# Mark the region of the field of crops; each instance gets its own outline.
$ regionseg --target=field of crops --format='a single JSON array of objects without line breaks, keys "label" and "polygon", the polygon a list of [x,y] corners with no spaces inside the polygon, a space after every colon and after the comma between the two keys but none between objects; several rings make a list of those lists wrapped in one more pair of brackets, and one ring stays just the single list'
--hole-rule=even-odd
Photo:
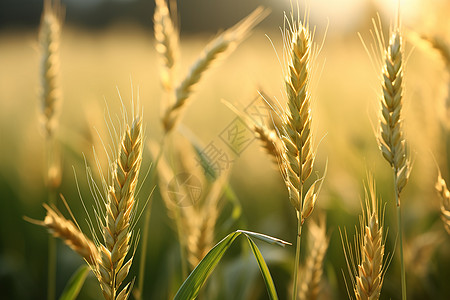
[{"label": "field of crops", "polygon": [[447,1],[427,1],[412,20],[398,13],[396,4],[377,15],[377,5],[367,10],[365,18],[351,29],[335,30],[332,20],[327,26],[310,7],[311,18],[305,17],[304,8],[286,5],[286,16],[259,7],[241,22],[218,33],[183,33],[183,18],[163,0],[156,0],[156,10],[148,12],[155,28],[120,22],[102,30],[91,31],[61,22],[59,8],[48,1],[41,26],[33,30],[13,29],[0,31],[0,286],[4,299],[158,299],[445,299],[450,296],[450,195],[445,182],[450,180],[450,26]]}]

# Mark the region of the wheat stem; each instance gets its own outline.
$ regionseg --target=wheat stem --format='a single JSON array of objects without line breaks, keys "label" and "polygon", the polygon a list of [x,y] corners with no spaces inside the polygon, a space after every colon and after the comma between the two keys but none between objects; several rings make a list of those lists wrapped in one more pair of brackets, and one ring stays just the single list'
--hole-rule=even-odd
[{"label": "wheat stem", "polygon": [[[397,222],[398,226],[399,242],[400,255],[401,273],[401,280],[402,296],[402,300],[406,300],[407,299],[406,288],[406,278],[404,261],[403,252],[403,235],[402,231],[403,231],[401,214],[400,195],[395,190],[395,200],[397,204]],[[397,178],[397,174],[395,171],[394,178],[394,186],[397,186],[398,176]]]},{"label": "wheat stem", "polygon": [[[47,291],[48,289],[47,300],[51,300],[55,299],[56,277],[56,267],[57,259],[56,255],[57,253],[56,244],[56,240],[53,236],[49,235],[48,244],[48,284]],[[49,187],[48,196],[48,201],[49,205],[54,205],[56,201],[56,197],[55,192],[53,188]]]},{"label": "wheat stem", "polygon": [[[141,245],[141,256],[139,266],[139,270],[138,285],[134,295],[137,300],[143,299],[144,284],[145,274],[146,267],[145,267],[147,255],[148,240],[150,219],[151,211],[150,207],[147,207],[145,214],[143,228],[143,239]],[[167,134],[164,134],[162,139],[160,143],[160,148],[157,156],[153,161],[149,176],[149,181],[152,187],[155,183],[156,185],[155,181],[157,166],[162,155],[164,147]]]},{"label": "wheat stem", "polygon": [[294,264],[293,285],[294,283],[293,289],[292,300],[296,300],[297,299],[298,291],[297,293],[298,287],[298,271],[300,264],[300,250],[301,242],[302,222],[301,217],[299,212],[297,212],[297,221],[298,225],[297,230],[296,251]]}]

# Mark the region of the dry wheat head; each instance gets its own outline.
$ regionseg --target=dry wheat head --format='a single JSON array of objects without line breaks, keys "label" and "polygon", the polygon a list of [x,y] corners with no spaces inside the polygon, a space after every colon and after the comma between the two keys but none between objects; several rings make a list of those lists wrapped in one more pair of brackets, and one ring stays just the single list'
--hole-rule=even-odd
[{"label": "dry wheat head", "polygon": [[305,267],[304,274],[301,284],[300,293],[300,300],[314,300],[319,298],[320,290],[320,284],[322,279],[324,258],[329,244],[329,238],[326,233],[325,221],[323,217],[320,223],[313,222],[309,224],[309,238],[310,248]]},{"label": "dry wheat head", "polygon": [[380,134],[378,140],[381,151],[384,157],[390,164],[393,169],[397,179],[395,188],[398,196],[408,181],[410,170],[410,164],[407,151],[407,146],[402,127],[402,118],[401,118],[403,94],[403,70],[404,66],[403,53],[402,38],[399,28],[392,32],[388,47],[385,53],[383,70],[382,71],[382,87],[383,95],[381,99]]},{"label": "dry wheat head", "polygon": [[312,148],[312,141],[313,137],[311,129],[312,118],[311,113],[311,99],[310,88],[311,66],[315,53],[312,41],[312,36],[307,23],[303,24],[298,21],[292,21],[284,31],[284,49],[286,61],[285,88],[287,99],[287,109],[273,108],[275,114],[282,120],[281,125],[276,128],[283,145],[282,150],[283,154],[280,168],[289,192],[289,199],[298,213],[302,223],[313,211],[321,185],[323,181],[323,177],[312,184],[303,198],[303,185],[312,172],[315,158],[315,154]]},{"label": "dry wheat head", "polygon": [[174,21],[173,20],[177,15],[171,16],[167,5],[166,0],[155,0],[156,6],[154,16],[154,33],[156,41],[156,49],[162,61],[161,75],[161,81],[163,86],[167,92],[171,92],[173,88],[174,77],[174,71],[179,53],[179,33]]},{"label": "dry wheat head", "polygon": [[369,177],[368,189],[365,189],[365,199],[362,205],[362,209],[363,213],[360,217],[360,228],[355,237],[355,251],[353,252],[348,241],[347,235],[345,232],[345,238],[341,235],[347,265],[350,275],[352,286],[356,299],[379,299],[387,266],[385,254],[385,231],[383,226],[384,214],[380,214],[379,201],[376,197],[374,181]]},{"label": "dry wheat head", "polygon": [[202,53],[190,69],[188,73],[175,89],[174,103],[172,103],[163,114],[162,121],[163,126],[166,132],[170,132],[179,120],[181,111],[185,106],[191,95],[194,87],[200,80],[203,75],[219,57],[227,53],[231,53],[236,47],[251,31],[251,30],[267,16],[268,12],[260,6],[244,19],[231,28],[227,30],[218,36],[206,46]]},{"label": "dry wheat head", "polygon": [[44,8],[41,20],[41,24],[39,30],[39,40],[41,55],[40,73],[41,83],[41,117],[45,135],[50,138],[53,134],[57,123],[56,117],[61,100],[61,92],[58,81],[60,61],[59,58],[60,34],[61,29],[63,12],[58,1],[53,2],[50,0],[44,1]]},{"label": "dry wheat head", "polygon": [[76,227],[72,221],[68,220],[56,209],[44,204],[44,208],[48,211],[45,218],[40,224],[46,227],[52,235],[61,239],[73,250],[79,254],[83,258],[84,258],[89,265],[95,265],[98,260],[98,252],[94,243],[88,238]]},{"label": "dry wheat head", "polygon": [[435,187],[441,200],[441,217],[444,223],[445,228],[450,235],[450,193],[447,187],[447,185],[445,181],[442,177],[440,173],[439,173],[437,181]]},{"label": "dry wheat head", "polygon": [[108,187],[106,203],[106,215],[103,224],[103,243],[98,244],[98,250],[100,255],[100,259],[94,269],[101,286],[105,299],[109,299],[118,300],[127,299],[130,291],[129,287],[130,283],[121,289],[121,285],[128,273],[132,263],[133,255],[125,263],[125,259],[130,249],[130,245],[132,234],[132,222],[136,205],[135,196],[137,181],[142,159],[142,136],[143,132],[142,127],[142,116],[136,116],[133,121],[131,127],[127,125],[122,137],[116,160],[112,166],[110,171],[111,177],[110,186]]}]

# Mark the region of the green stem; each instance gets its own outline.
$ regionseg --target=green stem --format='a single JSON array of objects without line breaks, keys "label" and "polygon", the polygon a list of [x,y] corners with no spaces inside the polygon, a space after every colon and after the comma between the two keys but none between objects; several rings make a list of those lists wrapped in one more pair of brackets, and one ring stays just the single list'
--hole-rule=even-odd
[{"label": "green stem", "polygon": [[[55,300],[56,275],[56,239],[51,235],[49,235],[48,244],[48,289],[47,300]],[[55,195],[53,189],[49,189],[48,202],[50,206],[55,205]]]},{"label": "green stem", "polygon": [[399,240],[400,252],[401,274],[401,280],[402,296],[402,300],[406,300],[407,299],[406,288],[406,278],[404,261],[403,252],[403,242],[402,225],[401,210],[399,193],[397,191],[397,183],[398,179],[396,170],[394,170],[394,182],[395,196],[395,200],[397,207],[397,218],[398,228]]},{"label": "green stem", "polygon": [[294,266],[293,290],[292,299],[292,300],[296,300],[297,298],[297,293],[298,277],[298,273],[300,261],[300,254],[301,236],[302,226],[301,213],[297,211],[297,218],[298,222],[297,235],[296,248],[296,252]]},{"label": "green stem", "polygon": [[[137,290],[135,293],[135,297],[137,300],[142,299],[144,284],[145,268],[147,252],[148,240],[151,205],[146,208],[144,219],[143,232],[143,236],[141,250],[141,257],[139,265],[139,269],[138,286]],[[153,185],[155,180],[157,166],[159,161],[162,156],[166,138],[167,135],[164,135],[160,143],[160,148],[156,158],[153,162],[150,172],[149,177],[150,184]]]},{"label": "green stem", "polygon": [[[51,235],[49,235],[48,244],[48,271],[47,300],[55,300],[56,278],[56,266],[57,258],[56,239]],[[54,141],[50,136],[46,140],[46,150],[47,172],[47,181],[48,203],[50,207],[56,205],[56,191],[53,185],[50,181],[49,174],[54,162],[54,150],[53,145]]]},{"label": "green stem", "polygon": [[[295,259],[294,263],[293,288],[292,300],[296,300],[298,293],[297,294],[298,286],[298,274],[300,262],[300,254],[301,238],[301,234],[303,223],[302,217],[301,213],[303,208],[303,185],[301,179],[302,175],[301,163],[299,163],[300,167],[299,180],[297,190],[298,188],[298,197],[300,206],[298,211],[296,211],[297,215],[297,231],[296,252]],[[301,150],[299,157],[301,157]]]}]

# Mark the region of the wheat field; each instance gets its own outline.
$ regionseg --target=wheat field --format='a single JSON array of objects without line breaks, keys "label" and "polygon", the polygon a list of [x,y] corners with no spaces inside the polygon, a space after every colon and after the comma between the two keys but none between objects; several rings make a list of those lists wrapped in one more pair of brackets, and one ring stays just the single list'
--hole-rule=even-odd
[{"label": "wheat field", "polygon": [[[402,48],[394,49],[402,52],[403,61],[390,60],[398,72],[395,79],[383,67],[386,58],[377,43],[374,25],[383,35],[383,49],[387,49],[391,32],[396,32],[397,6],[383,10],[373,0],[358,25],[339,31],[323,17],[316,29],[317,15],[310,6],[310,17],[305,20],[303,6],[291,20],[289,0],[285,2],[286,20],[278,9],[257,11],[235,26],[250,10],[240,17],[230,16],[230,25],[218,34],[183,32],[183,16],[174,17],[173,6],[165,10],[166,1],[156,0],[160,15],[148,11],[148,18],[161,25],[159,36],[154,28],[120,21],[102,30],[91,30],[62,22],[56,71],[58,93],[54,113],[41,98],[52,72],[42,75],[39,27],[0,29],[0,286],[3,299],[48,299],[51,288],[56,299],[63,295],[71,276],[82,266],[87,266],[77,299],[185,299],[181,287],[188,293],[195,289],[183,283],[214,246],[225,239],[231,244],[239,234],[248,238],[232,244],[197,295],[197,299],[279,299],[270,293],[270,277],[280,299],[368,299],[371,292],[381,299],[448,299],[450,274],[449,193],[445,182],[450,181],[450,91],[450,27],[447,1],[428,1],[412,20],[405,12],[401,26]],[[397,105],[389,113],[387,94],[390,90],[387,78],[391,79]],[[255,247],[259,249],[272,276],[261,276],[265,265],[254,261]],[[307,35],[311,34],[311,50],[288,44],[296,37],[307,45]],[[388,134],[382,125],[399,112],[400,118]],[[55,248],[53,281],[49,281],[52,242]],[[215,155],[213,166],[204,163],[205,154]],[[401,200],[401,228],[398,224],[397,195]],[[406,276],[406,293],[402,289],[402,265]],[[398,250],[402,243],[403,260]],[[399,242],[399,227],[403,234]]]}]

